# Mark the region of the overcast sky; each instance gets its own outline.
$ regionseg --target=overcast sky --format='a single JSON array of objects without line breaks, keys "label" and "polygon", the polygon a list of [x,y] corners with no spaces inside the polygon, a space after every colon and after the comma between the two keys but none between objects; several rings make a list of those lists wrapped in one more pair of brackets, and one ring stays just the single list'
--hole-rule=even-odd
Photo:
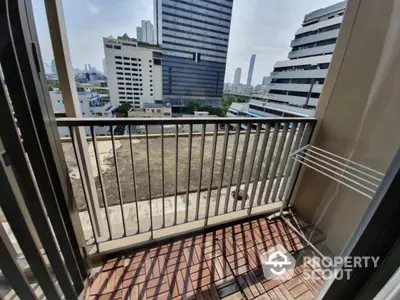
[{"label": "overcast sky", "polygon": [[[246,81],[250,57],[252,54],[256,54],[256,61],[253,76],[252,85],[261,84],[262,77],[269,75],[275,62],[286,59],[295,31],[300,27],[305,14],[317,9],[339,2],[339,0],[234,0],[225,82],[233,82],[234,70],[238,67],[242,68],[242,82]],[[83,69],[85,64],[90,64],[99,70],[103,70],[102,63],[104,53],[102,37],[111,35],[116,36],[125,33],[136,38],[136,28],[142,19],[153,21],[153,0],[63,0],[63,5],[73,66]],[[44,62],[49,64],[53,57],[44,7],[44,0],[34,0],[33,4],[36,24],[40,41],[40,45]]]}]

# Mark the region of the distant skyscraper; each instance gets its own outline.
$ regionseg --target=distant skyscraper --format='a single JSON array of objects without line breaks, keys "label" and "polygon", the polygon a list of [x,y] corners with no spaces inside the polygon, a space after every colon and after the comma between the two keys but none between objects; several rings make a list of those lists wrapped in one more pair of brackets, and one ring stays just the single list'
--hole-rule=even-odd
[{"label": "distant skyscraper", "polygon": [[269,76],[264,76],[262,80],[262,86],[266,86],[270,84],[269,83],[271,82],[271,77]]},{"label": "distant skyscraper", "polygon": [[240,84],[241,76],[241,72],[242,70],[239,66],[237,69],[236,67],[234,78],[234,84]]},{"label": "distant skyscraper", "polygon": [[175,110],[192,102],[197,102],[202,105],[219,106],[222,99],[229,37],[233,2],[229,0],[195,1],[154,0],[156,37],[158,44],[162,45],[163,55],[163,88],[164,100],[171,103]]},{"label": "distant skyscraper", "polygon": [[254,71],[254,67],[256,56],[254,53],[251,57],[250,62],[248,74],[247,81],[247,85],[251,85],[253,72]]},{"label": "distant skyscraper", "polygon": [[141,26],[139,26],[136,28],[137,34],[137,39],[139,42],[143,42],[151,44],[154,44],[154,29],[152,23],[149,21],[142,20],[141,22]]},{"label": "distant skyscraper", "polygon": [[52,59],[51,64],[51,70],[52,74],[57,74],[57,71],[55,61],[56,60]]}]

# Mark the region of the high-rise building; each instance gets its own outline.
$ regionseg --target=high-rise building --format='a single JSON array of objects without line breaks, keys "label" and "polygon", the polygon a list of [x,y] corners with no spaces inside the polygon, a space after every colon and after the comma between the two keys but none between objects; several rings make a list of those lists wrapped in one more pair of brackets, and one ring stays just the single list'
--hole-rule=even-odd
[{"label": "high-rise building", "polygon": [[139,26],[136,28],[137,36],[137,41],[152,44],[154,44],[154,29],[153,24],[149,21],[142,20],[141,22],[141,26]]},{"label": "high-rise building", "polygon": [[107,71],[108,82],[111,104],[116,106],[122,103],[130,103],[136,108],[142,108],[144,103],[152,103],[162,100],[162,52],[159,46],[139,42],[135,39],[131,38],[126,34],[121,37],[115,38],[111,37],[103,38],[105,57],[105,64]]},{"label": "high-rise building", "polygon": [[195,1],[195,2],[171,0],[155,0],[155,23],[157,43],[162,44],[163,58],[163,90],[164,100],[171,103],[175,111],[179,107],[183,107],[191,102],[198,102],[202,105],[218,106],[222,99],[228,43],[233,2],[229,0]]},{"label": "high-rise building", "polygon": [[234,76],[234,84],[240,84],[241,77],[241,73],[242,69],[239,67],[237,68],[236,68]]},{"label": "high-rise building", "polygon": [[268,112],[265,116],[277,115],[281,116],[283,112],[287,111],[289,115],[296,115],[296,111],[303,116],[313,116],[321,93],[335,47],[347,2],[347,0],[333,5],[311,12],[305,16],[301,27],[296,31],[295,36],[291,43],[292,48],[288,55],[288,60],[280,61],[276,62],[273,71],[270,76],[271,81],[268,85],[269,91],[262,103],[258,100],[249,106],[254,109],[258,107],[261,111]]},{"label": "high-rise building", "polygon": [[53,58],[51,61],[51,70],[52,74],[57,74],[57,71],[55,61]]},{"label": "high-rise building", "polygon": [[256,56],[254,53],[251,57],[249,67],[247,81],[247,85],[250,86],[252,82],[252,78],[254,69],[254,67]]},{"label": "high-rise building", "polygon": [[271,83],[271,76],[264,76],[262,80],[262,84],[260,85],[265,86],[269,85],[270,81]]}]

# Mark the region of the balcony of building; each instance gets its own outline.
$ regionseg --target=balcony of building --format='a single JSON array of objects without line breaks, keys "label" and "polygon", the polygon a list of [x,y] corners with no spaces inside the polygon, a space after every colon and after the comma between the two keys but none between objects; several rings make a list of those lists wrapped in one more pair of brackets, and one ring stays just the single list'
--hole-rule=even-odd
[{"label": "balcony of building", "polygon": [[[5,24],[6,46],[1,56],[0,97],[0,151],[1,216],[0,239],[1,296],[7,299],[311,299],[371,299],[384,291],[397,269],[398,218],[399,156],[396,152],[399,145],[398,90],[399,43],[398,6],[394,1],[384,2],[351,0],[349,4],[314,118],[82,118],[72,75],[72,68],[59,1],[46,1],[52,40],[67,117],[55,119],[41,66],[42,62],[36,51],[38,46],[29,6],[24,1],[6,2],[10,24]],[[332,256],[380,256],[378,267],[354,268],[350,279],[324,278],[324,266],[307,264],[305,258],[327,258]],[[274,277],[264,276],[265,253],[276,247],[292,255],[296,261],[292,269]],[[96,136],[94,127],[105,127],[109,134]],[[69,137],[59,137],[59,127],[68,129]],[[125,134],[116,135],[114,128],[125,125]],[[144,128],[143,135],[132,131],[135,125]]]}]

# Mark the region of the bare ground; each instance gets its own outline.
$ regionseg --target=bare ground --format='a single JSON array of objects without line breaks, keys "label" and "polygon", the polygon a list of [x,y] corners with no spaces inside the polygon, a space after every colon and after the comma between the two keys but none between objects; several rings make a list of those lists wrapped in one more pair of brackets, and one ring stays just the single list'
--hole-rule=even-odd
[{"label": "bare ground", "polygon": [[[197,191],[199,184],[200,172],[202,168],[201,190],[209,187],[212,173],[212,185],[213,189],[219,185],[220,181],[224,136],[218,136],[214,166],[211,166],[212,160],[213,137],[207,135],[205,139],[203,167],[200,166],[201,144],[201,136],[193,136],[190,169],[190,190]],[[178,194],[185,194],[187,190],[188,173],[189,169],[188,154],[188,137],[180,137],[177,150],[175,144],[175,138],[164,138],[164,192],[165,196],[175,195],[175,172],[176,168],[175,159],[178,154],[178,164],[177,169],[178,181],[177,190]],[[243,156],[245,135],[241,134],[239,138],[239,144],[235,162],[233,166],[233,151],[235,136],[230,134],[229,138],[223,181],[223,186],[227,185],[233,167],[233,183],[237,184],[241,160],[245,159],[244,170],[241,182],[245,182],[249,175],[251,167],[250,161],[255,135],[250,136],[247,150]],[[132,163],[129,140],[120,140],[117,144],[117,162],[123,203],[135,202],[135,192],[133,181]],[[134,139],[132,144],[137,192],[137,196],[139,200],[149,199],[148,171],[147,160],[147,147],[145,139]],[[104,180],[107,203],[111,205],[119,203],[118,185],[111,145],[111,141],[101,142],[110,144],[105,148],[107,153],[100,159],[101,167]],[[161,138],[151,138],[149,143],[150,185],[151,198],[160,197],[162,193],[162,187]],[[75,176],[70,176],[79,210],[84,210],[86,206],[80,178]],[[76,160],[71,143],[63,143],[64,152],[71,175],[77,173],[77,167]],[[255,179],[264,133],[261,133],[257,148],[255,162],[252,169],[251,180]],[[100,203],[103,203],[95,160],[92,156],[91,162]],[[266,166],[266,157],[270,148],[273,133],[270,133],[266,150],[260,174],[264,174]],[[278,155],[277,150],[278,146],[281,141],[281,134],[279,134],[276,144],[270,169],[271,171]],[[286,138],[285,149],[288,144]],[[93,151],[88,152],[93,156]],[[281,162],[286,160],[280,158]]]}]

